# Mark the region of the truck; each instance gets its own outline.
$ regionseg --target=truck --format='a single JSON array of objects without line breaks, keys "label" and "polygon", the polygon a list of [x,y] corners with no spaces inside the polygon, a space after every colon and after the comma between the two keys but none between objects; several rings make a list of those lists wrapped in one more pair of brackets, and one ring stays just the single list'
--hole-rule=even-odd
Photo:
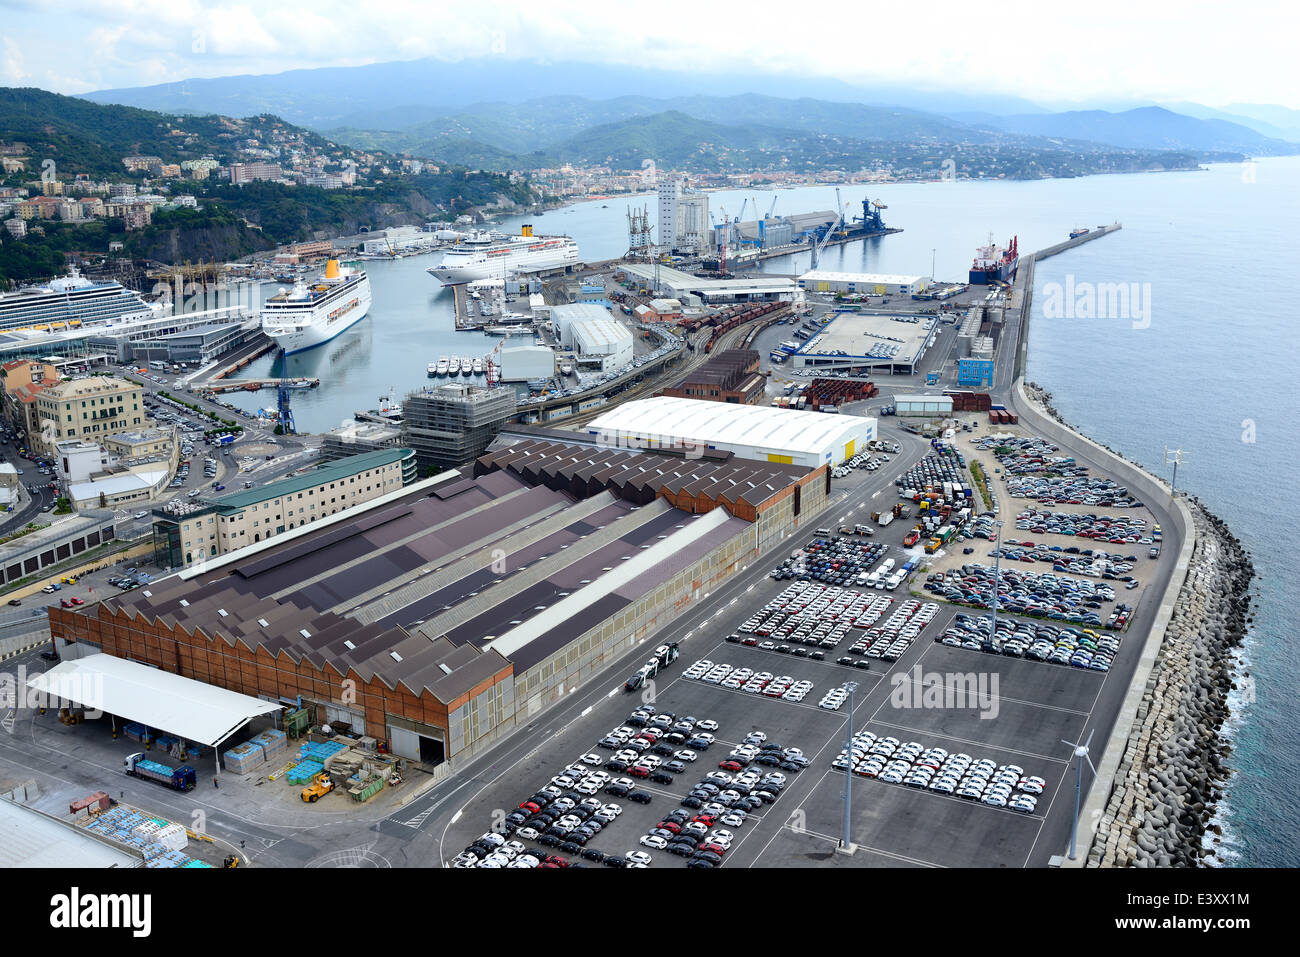
[{"label": "truck", "polygon": [[906,534],[903,540],[903,546],[908,547],[915,545],[919,539],[920,535],[918,530],[914,528]]},{"label": "truck", "polygon": [[894,516],[892,512],[884,512],[879,517],[878,522],[881,527],[887,526],[894,520]]},{"label": "truck", "polygon": [[147,779],[178,791],[191,791],[196,785],[197,777],[194,768],[187,766],[173,768],[147,758],[144,752],[137,752],[127,756],[124,760],[125,773],[131,776]]}]

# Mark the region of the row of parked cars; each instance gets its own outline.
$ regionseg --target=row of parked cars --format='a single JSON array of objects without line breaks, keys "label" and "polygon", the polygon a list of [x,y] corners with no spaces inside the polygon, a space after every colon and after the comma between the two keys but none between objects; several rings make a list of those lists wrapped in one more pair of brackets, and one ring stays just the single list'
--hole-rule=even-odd
[{"label": "row of parked cars", "polygon": [[882,543],[833,536],[829,534],[814,539],[786,559],[770,573],[770,577],[779,580],[797,579],[821,582],[831,585],[852,585],[868,572],[887,552],[888,546]]},{"label": "row of parked cars", "polygon": [[[887,619],[876,626],[868,628],[849,648],[849,653],[890,662],[897,661],[937,614],[940,607],[935,603],[908,599],[901,603]],[[845,662],[842,657],[837,663],[848,664],[865,669],[868,664],[855,661]]]},{"label": "row of parked cars", "polygon": [[976,759],[966,753],[951,753],[940,747],[927,748],[918,742],[902,742],[892,736],[880,737],[865,729],[854,734],[850,749],[841,749],[832,764],[834,769],[892,784],[898,784],[947,796],[955,796],[994,807],[1032,814],[1047,785],[1043,778],[1026,774],[1018,765],[999,765],[990,758]]},{"label": "row of parked cars", "polygon": [[[1101,604],[1115,600],[1114,590],[1108,583],[1060,577],[1053,573],[1036,574],[1022,570],[1002,568],[996,571],[999,609],[1011,613],[1029,614],[1078,624],[1102,626]],[[991,607],[994,592],[995,568],[980,564],[967,564],[956,570],[934,573],[926,577],[924,588],[951,602],[986,608]],[[1107,622],[1106,627],[1117,627]]]},{"label": "row of parked cars", "polygon": [[995,635],[990,619],[973,617],[963,613],[956,616],[953,623],[936,641],[950,647],[958,647],[1011,657],[1017,657],[1103,672],[1108,672],[1120,647],[1120,637],[1085,629],[1066,628],[1043,622],[1028,622],[999,617]]},{"label": "row of parked cars", "polygon": [[749,667],[738,667],[725,663],[715,663],[707,659],[702,659],[691,665],[682,675],[686,678],[720,686],[732,690],[795,702],[801,702],[813,688],[813,682],[784,675],[778,677],[767,671],[757,672]]},{"label": "row of parked cars", "polygon": [[1037,436],[991,436],[977,440],[974,446],[982,451],[992,452],[1000,469],[1011,475],[1022,475],[1049,472],[1053,474],[1070,477],[1085,476],[1089,470],[1072,457],[1059,455],[1060,447],[1045,439]]},{"label": "row of parked cars", "polygon": [[1137,508],[1144,504],[1130,495],[1127,488],[1108,478],[1051,476],[1034,475],[1028,476],[1007,477],[1006,484],[1008,494],[1014,497],[1035,499],[1042,505],[1083,505],[1107,508]]}]

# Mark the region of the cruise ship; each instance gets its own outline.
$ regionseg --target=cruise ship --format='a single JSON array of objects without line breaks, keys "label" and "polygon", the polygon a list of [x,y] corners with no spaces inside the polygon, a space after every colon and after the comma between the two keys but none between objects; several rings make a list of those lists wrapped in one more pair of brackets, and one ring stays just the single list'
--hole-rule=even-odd
[{"label": "cruise ship", "polygon": [[364,271],[340,269],[338,261],[330,259],[323,275],[310,283],[299,281],[289,290],[281,291],[264,303],[262,310],[262,329],[288,354],[299,352],[328,342],[365,317],[371,304],[371,292],[368,277]]},{"label": "cruise ship", "polygon": [[447,249],[441,262],[425,270],[446,285],[455,285],[489,278],[504,279],[514,274],[557,270],[579,263],[578,244],[568,236],[533,236],[531,226],[524,226],[520,236],[491,239],[487,242],[470,241],[461,243]]},{"label": "cruise ship", "polygon": [[11,292],[0,292],[0,331],[28,330],[36,332],[49,332],[80,327],[84,325],[150,318],[155,314],[151,308],[138,294],[114,281],[91,281],[81,276],[74,267],[69,275],[42,285],[25,287]]}]

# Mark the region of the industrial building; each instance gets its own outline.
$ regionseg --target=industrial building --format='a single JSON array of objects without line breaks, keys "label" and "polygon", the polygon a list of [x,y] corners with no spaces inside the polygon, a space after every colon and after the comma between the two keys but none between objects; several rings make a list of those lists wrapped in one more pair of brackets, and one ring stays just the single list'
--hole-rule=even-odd
[{"label": "industrial building", "polygon": [[398,448],[401,444],[401,425],[385,422],[377,422],[353,419],[345,421],[343,425],[324,434],[319,457],[321,462],[331,462],[364,452]]},{"label": "industrial building", "polygon": [[671,451],[692,456],[711,451],[728,451],[741,458],[814,467],[839,465],[876,438],[876,419],[845,415],[831,415],[752,405],[734,405],[696,399],[662,396],[623,403],[593,420],[587,427],[587,434],[602,446]]},{"label": "industrial building", "polygon": [[893,402],[897,415],[903,417],[946,418],[951,416],[953,411],[953,398],[948,395],[897,395]]},{"label": "industrial building", "polygon": [[798,286],[792,279],[763,275],[733,279],[704,279],[664,265],[625,263],[618,267],[619,272],[638,279],[658,295],[667,294],[683,302],[698,300],[709,303],[749,301],[791,300]]},{"label": "industrial building", "polygon": [[597,371],[615,371],[629,365],[633,359],[633,337],[631,331],[612,316],[608,309],[592,303],[576,303],[554,306],[551,311],[556,336],[562,346],[575,351],[578,366]]},{"label": "industrial building", "polygon": [[957,381],[959,385],[988,386],[993,385],[994,363],[992,358],[967,357],[958,359],[958,372]]},{"label": "industrial building", "polygon": [[528,346],[504,347],[499,351],[500,377],[503,382],[523,382],[551,378],[555,373],[555,353],[549,346]]},{"label": "industrial building", "polygon": [[239,491],[208,501],[189,502],[174,501],[154,510],[153,530],[155,563],[165,568],[183,568],[212,559],[311,524],[394,492],[416,480],[414,452],[406,447],[362,453],[263,486]]},{"label": "industrial building", "polygon": [[0,545],[0,569],[3,573],[3,584],[9,585],[85,553],[116,539],[116,516],[112,511],[88,510],[69,516],[54,516],[50,525]]},{"label": "industrial building", "polygon": [[756,350],[736,349],[720,352],[676,382],[662,390],[662,395],[674,397],[700,399],[734,404],[751,405],[760,402],[766,391],[766,377],[759,372],[760,356]]},{"label": "industrial building", "polygon": [[160,360],[172,363],[207,363],[220,356],[252,342],[261,335],[260,327],[244,322],[227,322],[212,324],[136,341],[107,338],[104,345],[113,349],[118,361],[141,362]]},{"label": "industrial building", "polygon": [[815,269],[800,275],[797,284],[808,292],[877,295],[910,295],[922,293],[929,287],[930,277],[864,273],[841,272]]},{"label": "industrial building", "polygon": [[570,433],[520,429],[502,434],[469,474],[454,470],[99,603],[92,612],[51,607],[50,634],[59,641],[90,644],[105,654],[263,700],[308,708],[314,721],[345,725],[351,734],[375,736],[391,753],[429,765],[462,762],[512,733],[649,637],[792,531],[816,521],[828,505],[829,470],[742,460],[721,451],[698,458],[604,449]]},{"label": "industrial building", "polygon": [[516,415],[516,397],[512,388],[490,389],[472,385],[447,384],[410,393],[402,403],[402,443],[415,451],[419,469],[424,472],[453,468],[471,461],[484,451],[501,426]]},{"label": "industrial building", "polygon": [[680,252],[692,255],[699,255],[706,251],[710,229],[709,198],[706,192],[685,189],[682,179],[664,179],[658,185],[658,247],[660,252],[665,254]]},{"label": "industrial building", "polygon": [[841,311],[794,350],[785,350],[786,360],[794,368],[816,373],[824,371],[871,372],[914,374],[917,366],[939,331],[938,318],[930,315],[888,315]]}]

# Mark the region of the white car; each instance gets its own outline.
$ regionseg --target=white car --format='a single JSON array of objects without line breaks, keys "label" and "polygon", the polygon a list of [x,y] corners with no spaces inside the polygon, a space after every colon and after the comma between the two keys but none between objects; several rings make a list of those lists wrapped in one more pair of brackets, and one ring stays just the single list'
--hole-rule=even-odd
[{"label": "white car", "polygon": [[695,725],[695,732],[713,732],[717,731],[719,726],[718,722],[711,719],[706,719],[699,722]]},{"label": "white car", "polygon": [[616,817],[622,814],[622,806],[615,803],[607,803],[601,807],[600,811],[604,813],[610,814]]},{"label": "white car", "polygon": [[652,861],[652,856],[646,852],[638,851],[629,851],[624,855],[624,859],[631,864],[646,866],[650,865]]},{"label": "white car", "polygon": [[589,753],[583,755],[580,759],[581,763],[594,766],[598,766],[604,763],[604,761],[600,755],[593,753]]},{"label": "white car", "polygon": [[639,843],[644,846],[654,849],[664,849],[667,845],[667,841],[664,837],[657,835],[645,835],[640,838]]}]

